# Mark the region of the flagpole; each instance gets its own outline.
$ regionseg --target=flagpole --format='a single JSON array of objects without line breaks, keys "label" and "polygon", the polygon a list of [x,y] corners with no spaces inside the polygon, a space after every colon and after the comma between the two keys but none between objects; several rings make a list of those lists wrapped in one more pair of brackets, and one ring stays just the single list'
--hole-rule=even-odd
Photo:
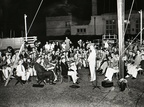
[{"label": "flagpole", "polygon": [[27,41],[27,19],[26,21],[27,16],[28,15],[24,14],[24,18],[25,30],[25,41]]},{"label": "flagpole", "polygon": [[140,15],[140,43],[142,46],[142,38],[143,40],[142,35],[142,31],[143,27],[142,29],[143,25],[141,24],[143,24],[142,20],[143,22],[142,17],[142,10],[139,11]]}]

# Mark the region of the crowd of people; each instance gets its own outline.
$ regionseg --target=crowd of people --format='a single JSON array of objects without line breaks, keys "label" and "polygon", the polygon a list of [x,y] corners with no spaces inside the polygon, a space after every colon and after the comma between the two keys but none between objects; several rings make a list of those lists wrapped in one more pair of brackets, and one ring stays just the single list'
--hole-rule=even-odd
[{"label": "crowd of people", "polygon": [[[53,75],[52,79],[53,77],[52,83],[57,82],[57,76],[59,72],[61,74],[63,78],[68,78],[68,76],[72,77],[72,80],[74,84],[78,83],[79,75],[79,70],[83,68],[82,67],[91,69],[90,70],[90,81],[95,81],[96,79],[96,72],[99,72],[98,71],[105,76],[104,80],[108,81],[112,81],[114,73],[119,73],[119,59],[120,55],[119,54],[118,45],[115,45],[111,44],[107,41],[102,44],[104,45],[98,46],[90,41],[83,41],[81,38],[77,43],[79,44],[76,46],[74,46],[71,40],[67,36],[66,39],[61,43],[57,41],[50,42],[46,42],[46,44],[42,46],[40,41],[36,41],[34,44],[34,47],[32,47],[26,42],[22,51],[23,52],[15,51],[11,46],[7,47],[7,51],[5,52],[0,51],[0,75],[1,80],[5,80],[4,81],[8,79],[10,74],[11,74],[11,78],[15,78],[15,76],[21,77],[22,81],[25,82],[30,82],[32,76],[37,76],[38,71],[36,71],[40,68],[43,68],[40,70],[46,70],[44,71],[50,72],[51,70],[51,75]],[[123,59],[124,65],[124,78],[132,77],[130,78],[135,79],[137,78],[138,71],[142,71],[143,73],[144,65],[144,50],[143,46],[139,44],[139,41],[135,41],[133,44],[130,40],[129,40],[125,42],[125,47]]]}]

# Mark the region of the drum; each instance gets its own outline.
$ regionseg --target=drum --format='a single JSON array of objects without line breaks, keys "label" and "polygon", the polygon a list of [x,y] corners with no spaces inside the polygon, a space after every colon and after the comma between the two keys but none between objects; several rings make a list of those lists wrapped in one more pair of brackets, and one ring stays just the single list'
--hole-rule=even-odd
[{"label": "drum", "polygon": [[102,86],[106,88],[108,87],[112,87],[113,86],[113,82],[109,81],[104,81],[106,80],[102,81]]}]

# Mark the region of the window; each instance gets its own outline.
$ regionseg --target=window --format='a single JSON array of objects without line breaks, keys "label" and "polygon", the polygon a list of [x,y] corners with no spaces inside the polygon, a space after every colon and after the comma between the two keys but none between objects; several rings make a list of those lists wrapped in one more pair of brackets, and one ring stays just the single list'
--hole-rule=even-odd
[{"label": "window", "polygon": [[116,21],[114,20],[106,20],[106,34],[116,34]]},{"label": "window", "polygon": [[77,29],[77,32],[80,32],[80,29]]},{"label": "window", "polygon": [[70,27],[70,21],[66,21],[68,22],[65,22],[65,26],[68,27]]},{"label": "window", "polygon": [[78,28],[77,31],[78,34],[82,34],[86,33],[86,28]]}]

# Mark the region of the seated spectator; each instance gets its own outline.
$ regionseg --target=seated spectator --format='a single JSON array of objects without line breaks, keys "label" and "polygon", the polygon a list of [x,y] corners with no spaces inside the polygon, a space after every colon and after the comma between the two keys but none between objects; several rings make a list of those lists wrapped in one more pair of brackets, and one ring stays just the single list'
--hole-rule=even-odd
[{"label": "seated spectator", "polygon": [[126,77],[132,76],[132,79],[136,79],[137,75],[139,70],[141,70],[141,68],[138,68],[138,66],[134,64],[134,61],[130,61],[129,63],[128,61],[127,67],[128,73],[127,71],[128,75]]},{"label": "seated spectator", "polygon": [[144,71],[144,54],[142,54],[141,57],[140,68],[142,68]]},{"label": "seated spectator", "polygon": [[136,53],[135,61],[134,64],[138,66],[139,66],[139,65],[141,61],[141,55],[139,50],[137,50]]},{"label": "seated spectator", "polygon": [[3,78],[5,81],[8,77],[8,72],[5,72],[6,66],[7,66],[7,62],[6,55],[4,53],[1,55],[2,59],[1,57],[0,67],[2,70],[3,74]]},{"label": "seated spectator", "polygon": [[69,67],[68,74],[70,76],[71,76],[74,84],[78,82],[77,81],[79,77],[78,78],[77,74],[78,76],[77,69],[75,62],[72,62]]},{"label": "seated spectator", "polygon": [[29,78],[28,71],[27,73],[23,65],[23,59],[20,59],[18,62],[18,66],[16,68],[16,74],[19,78],[20,76],[22,81],[23,80],[25,83]]},{"label": "seated spectator", "polygon": [[32,75],[33,77],[33,72],[32,65],[30,61],[30,59],[24,57],[23,60],[23,65],[26,71],[28,83],[29,82],[31,81],[30,78]]},{"label": "seated spectator", "polygon": [[100,63],[98,68],[101,70],[102,70],[102,74],[104,74],[105,73],[108,66],[108,61],[109,61],[108,57],[109,53],[107,50],[105,50],[101,53],[103,54],[102,57],[102,58],[99,63]]},{"label": "seated spectator", "polygon": [[68,74],[68,65],[65,59],[65,57],[62,57],[61,62],[61,66],[60,64],[62,71],[62,76],[65,78],[67,78]]},{"label": "seated spectator", "polygon": [[53,85],[54,79],[54,73],[50,70],[51,71],[47,71],[44,67],[40,65],[41,61],[41,58],[42,57],[38,58],[34,64],[34,70],[36,71],[38,79],[38,81],[42,81],[40,80],[45,81],[43,80],[47,81],[48,78],[49,80],[51,85],[52,83]]},{"label": "seated spectator", "polygon": [[139,65],[138,68],[144,72],[144,54],[141,55],[141,60]]},{"label": "seated spectator", "polygon": [[119,58],[117,54],[111,53],[111,58],[109,55],[108,59],[109,57],[109,62],[108,67],[106,71],[105,76],[106,78],[104,80],[112,81],[112,78],[114,73],[118,73],[119,71],[118,66],[118,62]]},{"label": "seated spectator", "polygon": [[74,59],[76,63],[77,68],[80,69],[81,69],[82,65],[81,55],[79,50],[77,50],[74,56]]}]

